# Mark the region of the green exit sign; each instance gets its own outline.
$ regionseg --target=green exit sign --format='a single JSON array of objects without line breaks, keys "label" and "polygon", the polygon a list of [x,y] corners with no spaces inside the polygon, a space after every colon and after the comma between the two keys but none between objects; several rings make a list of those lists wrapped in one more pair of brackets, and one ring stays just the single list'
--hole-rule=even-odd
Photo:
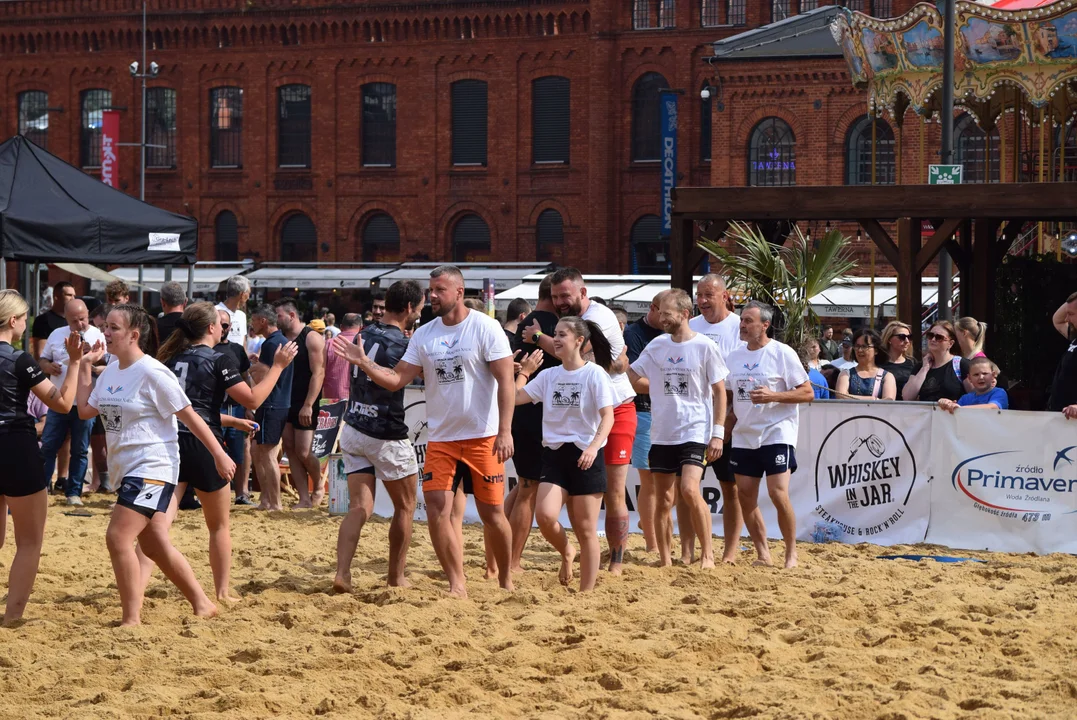
[{"label": "green exit sign", "polygon": [[962,184],[963,166],[959,164],[956,165],[930,165],[928,180],[930,185],[941,185]]}]

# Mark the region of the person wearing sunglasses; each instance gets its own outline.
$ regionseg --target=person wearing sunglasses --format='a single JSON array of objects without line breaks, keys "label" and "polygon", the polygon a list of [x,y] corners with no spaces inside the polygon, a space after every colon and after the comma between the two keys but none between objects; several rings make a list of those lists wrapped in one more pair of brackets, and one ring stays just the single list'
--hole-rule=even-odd
[{"label": "person wearing sunglasses", "polygon": [[923,363],[918,372],[909,379],[903,390],[903,398],[907,401],[917,400],[936,403],[943,398],[956,401],[967,393],[963,383],[969,372],[969,361],[963,358],[953,356],[950,350],[956,346],[957,340],[956,331],[950,322],[944,320],[935,322],[926,334],[928,346],[923,358]]},{"label": "person wearing sunglasses", "polygon": [[896,399],[903,400],[903,390],[910,377],[920,370],[920,363],[915,358],[912,351],[911,328],[906,324],[896,320],[887,324],[882,333],[882,348],[885,353],[885,357],[880,357],[880,367],[893,375],[896,386]]},{"label": "person wearing sunglasses", "polygon": [[836,382],[836,390],[839,396],[845,395],[874,400],[894,400],[896,396],[896,387],[893,375],[880,367],[878,363],[886,357],[881,339],[875,331],[869,328],[861,328],[854,334],[853,341],[854,356],[857,362],[856,366],[842,371]]}]

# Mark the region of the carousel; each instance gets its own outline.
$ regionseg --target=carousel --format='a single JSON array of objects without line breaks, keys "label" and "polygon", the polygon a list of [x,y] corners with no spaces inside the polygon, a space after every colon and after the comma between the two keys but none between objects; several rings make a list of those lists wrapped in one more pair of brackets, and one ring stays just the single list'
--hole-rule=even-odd
[{"label": "carousel", "polygon": [[[956,148],[956,162],[965,162],[965,182],[1035,183],[1077,181],[1077,0],[959,0],[956,4],[954,75],[954,100],[959,114],[958,123],[975,124],[976,128],[960,135],[973,141]],[[928,124],[939,120],[942,109],[945,33],[944,17],[933,3],[920,3],[899,18],[881,19],[846,9],[830,27],[847,63],[854,86],[867,90],[869,114],[889,119],[895,129],[892,143],[897,183],[929,183],[929,157],[925,148]],[[1077,244],[1066,226],[1040,222],[1025,245],[1029,252],[1077,253]],[[902,160],[911,151],[918,154],[917,177],[902,177]],[[872,123],[872,165],[878,151],[877,123]]]}]

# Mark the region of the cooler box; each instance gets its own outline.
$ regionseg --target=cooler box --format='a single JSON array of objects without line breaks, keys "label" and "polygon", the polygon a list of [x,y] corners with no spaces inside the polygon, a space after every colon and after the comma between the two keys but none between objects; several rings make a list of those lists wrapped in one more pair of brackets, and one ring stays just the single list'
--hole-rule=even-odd
[{"label": "cooler box", "polygon": [[349,508],[349,490],[342,455],[338,454],[333,454],[328,457],[329,510],[329,515],[347,515]]}]

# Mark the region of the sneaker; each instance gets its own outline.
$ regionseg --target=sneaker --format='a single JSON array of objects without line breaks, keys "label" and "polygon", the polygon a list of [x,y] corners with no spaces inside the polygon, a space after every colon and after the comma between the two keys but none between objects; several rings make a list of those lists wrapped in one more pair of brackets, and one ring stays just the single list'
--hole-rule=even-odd
[{"label": "sneaker", "polygon": [[65,491],[67,483],[67,478],[56,477],[57,478],[53,487],[54,492],[60,493]]},{"label": "sneaker", "polygon": [[69,506],[83,506],[83,502],[79,496],[68,496],[66,499],[66,504]]},{"label": "sneaker", "polygon": [[238,495],[235,500],[235,505],[240,506],[251,506],[255,505],[255,504],[249,495]]}]

